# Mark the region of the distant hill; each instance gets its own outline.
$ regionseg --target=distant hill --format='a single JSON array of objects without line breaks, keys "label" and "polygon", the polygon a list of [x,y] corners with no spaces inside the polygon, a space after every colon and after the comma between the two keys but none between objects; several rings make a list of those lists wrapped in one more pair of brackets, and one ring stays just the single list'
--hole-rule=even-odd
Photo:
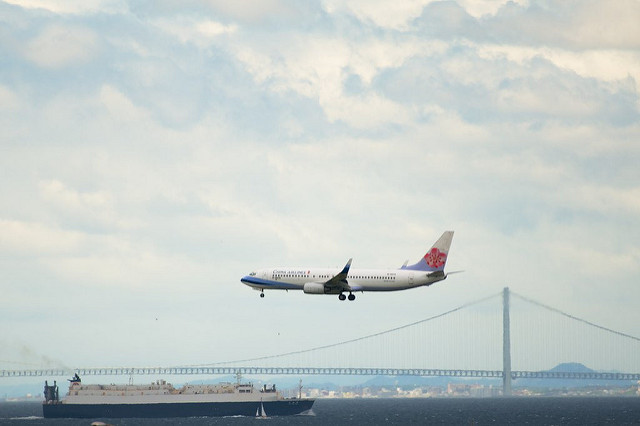
[{"label": "distant hill", "polygon": [[[625,380],[601,380],[579,379],[517,379],[512,382],[512,387],[533,388],[572,388],[595,387],[613,387],[630,386],[636,383],[635,381]],[[546,371],[555,372],[580,373],[593,373],[597,372],[580,363],[562,363]]]},{"label": "distant hill", "polygon": [[580,363],[562,363],[557,366],[547,371],[554,372],[580,373],[591,373],[596,371],[589,368]]}]

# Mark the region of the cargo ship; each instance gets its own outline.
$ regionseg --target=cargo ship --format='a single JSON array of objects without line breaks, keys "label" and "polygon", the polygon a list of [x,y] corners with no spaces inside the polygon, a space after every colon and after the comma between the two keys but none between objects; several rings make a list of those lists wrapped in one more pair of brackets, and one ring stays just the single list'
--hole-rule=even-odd
[{"label": "cargo ship", "polygon": [[310,412],[315,400],[300,397],[296,398],[284,398],[274,385],[256,388],[250,383],[242,383],[238,375],[236,383],[226,382],[215,384],[189,384],[176,388],[162,379],[147,385],[115,385],[83,384],[77,373],[69,382],[69,390],[66,396],[60,400],[56,381],[52,386],[45,381],[43,409],[43,418],[159,418],[182,417],[259,416],[280,416],[306,414]]}]

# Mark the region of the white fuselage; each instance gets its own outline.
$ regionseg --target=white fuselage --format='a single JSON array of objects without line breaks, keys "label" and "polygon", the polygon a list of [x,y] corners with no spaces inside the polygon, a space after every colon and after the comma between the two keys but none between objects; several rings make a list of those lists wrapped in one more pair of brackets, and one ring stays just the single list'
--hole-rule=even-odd
[{"label": "white fuselage", "polygon": [[[445,275],[413,270],[399,269],[351,269],[347,276],[347,282],[353,291],[387,291],[402,290],[431,284],[444,279]],[[303,290],[306,283],[324,283],[338,274],[341,269],[333,268],[276,267],[278,268],[260,269],[243,278],[244,283],[256,289]]]}]

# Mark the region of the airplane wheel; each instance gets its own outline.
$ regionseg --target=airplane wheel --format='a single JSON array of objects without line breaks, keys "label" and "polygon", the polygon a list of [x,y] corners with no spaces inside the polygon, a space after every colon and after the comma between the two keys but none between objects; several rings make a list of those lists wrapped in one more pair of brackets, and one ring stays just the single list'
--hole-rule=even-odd
[{"label": "airplane wheel", "polygon": [[264,296],[264,293],[261,292],[260,295],[261,298],[264,298],[265,294]]},{"label": "airplane wheel", "polygon": [[339,300],[344,301],[346,299],[346,295],[342,294],[341,294],[338,296]]},{"label": "airplane wheel", "polygon": [[351,301],[355,300],[355,298],[356,298],[354,294],[349,294],[348,299]]}]

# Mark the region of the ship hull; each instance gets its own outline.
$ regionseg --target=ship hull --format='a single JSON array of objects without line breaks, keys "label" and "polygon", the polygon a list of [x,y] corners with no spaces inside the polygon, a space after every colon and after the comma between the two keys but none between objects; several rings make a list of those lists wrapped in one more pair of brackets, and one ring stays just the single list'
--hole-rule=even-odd
[{"label": "ship hull", "polygon": [[[200,402],[120,404],[74,404],[56,403],[43,405],[43,417],[48,418],[160,418],[183,417],[211,417],[234,416],[255,416],[257,410],[260,405],[260,401],[244,401],[240,402]],[[301,414],[311,409],[315,400],[283,400],[263,402],[264,410],[268,416],[284,416]]]}]

